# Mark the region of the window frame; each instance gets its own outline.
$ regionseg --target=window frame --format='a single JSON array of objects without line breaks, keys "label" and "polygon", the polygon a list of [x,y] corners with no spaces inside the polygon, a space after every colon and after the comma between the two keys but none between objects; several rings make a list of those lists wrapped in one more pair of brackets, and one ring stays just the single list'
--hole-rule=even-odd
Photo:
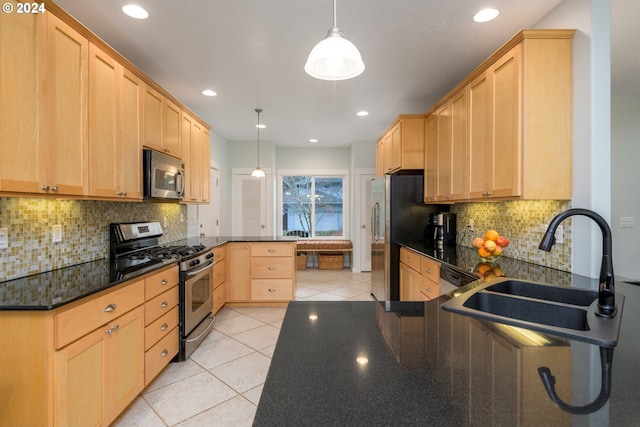
[{"label": "window frame", "polygon": [[[282,218],[283,214],[283,198],[282,194],[283,190],[283,176],[311,176],[315,178],[322,178],[335,177],[342,178],[343,182],[343,208],[342,212],[343,222],[342,226],[343,230],[342,236],[311,236],[308,238],[298,238],[302,240],[306,239],[323,240],[349,239],[350,232],[349,228],[350,220],[350,216],[349,169],[321,169],[317,170],[301,169],[284,169],[278,171],[277,175],[276,206],[276,218],[278,218],[276,228],[277,236],[283,236]],[[312,221],[315,221],[315,210],[312,215]]]}]

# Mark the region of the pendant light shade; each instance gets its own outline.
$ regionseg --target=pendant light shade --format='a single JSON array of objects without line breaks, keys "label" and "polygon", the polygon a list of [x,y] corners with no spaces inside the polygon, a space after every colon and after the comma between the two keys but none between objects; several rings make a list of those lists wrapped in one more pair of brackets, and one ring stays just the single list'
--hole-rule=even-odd
[{"label": "pendant light shade", "polygon": [[266,173],[261,169],[259,164],[260,162],[260,114],[262,111],[262,109],[254,109],[258,116],[258,121],[256,126],[257,128],[257,164],[256,168],[252,171],[251,176],[258,178],[264,178]]},{"label": "pendant light shade", "polygon": [[315,46],[310,53],[304,68],[307,73],[311,76],[323,80],[345,80],[358,76],[364,71],[365,67],[360,54],[355,45],[345,38],[343,34],[336,24],[336,0],[334,0],[333,11],[333,25],[326,37]]}]

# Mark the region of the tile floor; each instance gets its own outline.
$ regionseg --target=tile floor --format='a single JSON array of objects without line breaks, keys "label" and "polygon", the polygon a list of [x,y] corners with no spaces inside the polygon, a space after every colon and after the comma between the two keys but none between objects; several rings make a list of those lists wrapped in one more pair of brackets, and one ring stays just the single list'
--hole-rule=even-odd
[{"label": "tile floor", "polygon": [[[225,307],[217,314],[213,330],[186,362],[172,363],[142,393],[113,425],[118,427],[207,426],[251,426],[260,397],[285,311],[285,307]],[[372,300],[371,293],[370,273],[353,273],[349,270],[328,270],[309,269],[297,271],[297,300]]]}]

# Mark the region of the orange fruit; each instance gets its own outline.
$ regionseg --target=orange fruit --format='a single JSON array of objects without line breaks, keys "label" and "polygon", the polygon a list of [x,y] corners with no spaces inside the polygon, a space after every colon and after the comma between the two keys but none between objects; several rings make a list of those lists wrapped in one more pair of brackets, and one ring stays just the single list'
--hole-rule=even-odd
[{"label": "orange fruit", "polygon": [[486,240],[484,244],[484,248],[488,251],[490,252],[494,252],[498,246],[497,246],[495,242],[491,240]]},{"label": "orange fruit", "polygon": [[494,242],[496,242],[499,236],[499,233],[495,230],[488,230],[485,234],[485,236],[484,236],[486,240],[490,240]]},{"label": "orange fruit", "polygon": [[486,263],[480,263],[477,267],[477,271],[480,275],[484,276],[484,274],[492,270],[492,268],[490,264]]},{"label": "orange fruit", "polygon": [[491,256],[491,252],[490,252],[486,249],[483,247],[478,249],[478,253],[480,257],[484,258],[488,258]]}]

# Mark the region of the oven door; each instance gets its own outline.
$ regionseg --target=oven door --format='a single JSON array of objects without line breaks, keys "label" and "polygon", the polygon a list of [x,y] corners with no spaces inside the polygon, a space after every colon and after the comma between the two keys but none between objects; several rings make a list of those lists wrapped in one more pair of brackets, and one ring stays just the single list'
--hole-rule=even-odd
[{"label": "oven door", "polygon": [[188,271],[184,273],[185,275],[184,281],[185,285],[184,292],[184,336],[188,335],[198,324],[212,312],[213,308],[213,261],[209,264],[194,271]]}]

